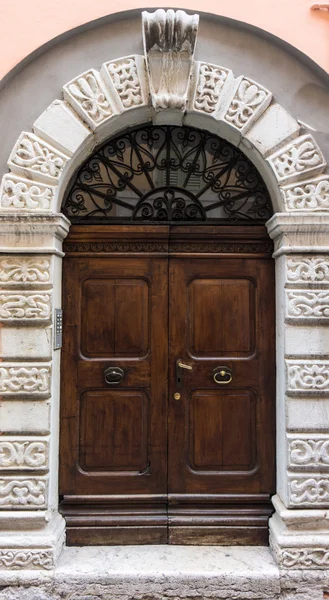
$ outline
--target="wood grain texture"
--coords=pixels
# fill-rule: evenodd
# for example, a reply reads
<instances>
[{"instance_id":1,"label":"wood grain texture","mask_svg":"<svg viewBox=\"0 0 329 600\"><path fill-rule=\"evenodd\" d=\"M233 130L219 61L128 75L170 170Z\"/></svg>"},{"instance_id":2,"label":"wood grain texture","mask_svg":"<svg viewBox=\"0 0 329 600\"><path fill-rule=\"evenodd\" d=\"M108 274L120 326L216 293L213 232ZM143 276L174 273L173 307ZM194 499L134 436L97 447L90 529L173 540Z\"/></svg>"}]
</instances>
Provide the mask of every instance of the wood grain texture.
<instances>
[{"instance_id":1,"label":"wood grain texture","mask_svg":"<svg viewBox=\"0 0 329 600\"><path fill-rule=\"evenodd\" d=\"M64 339L62 356L60 470L61 511L67 520L68 544L178 543L195 544L267 544L267 519L272 511L270 496L275 490L275 377L274 332L274 264L270 256L272 246L264 227L256 226L123 226L102 226L73 226L66 242L67 256L64 261ZM117 386L109 386L104 379L104 371L109 365L124 369L124 380ZM193 371L182 370L181 400L173 400L176 389L176 362L178 358L193 366ZM223 386L214 382L213 375L222 365L232 370L232 383Z\"/></svg>"}]
</instances>

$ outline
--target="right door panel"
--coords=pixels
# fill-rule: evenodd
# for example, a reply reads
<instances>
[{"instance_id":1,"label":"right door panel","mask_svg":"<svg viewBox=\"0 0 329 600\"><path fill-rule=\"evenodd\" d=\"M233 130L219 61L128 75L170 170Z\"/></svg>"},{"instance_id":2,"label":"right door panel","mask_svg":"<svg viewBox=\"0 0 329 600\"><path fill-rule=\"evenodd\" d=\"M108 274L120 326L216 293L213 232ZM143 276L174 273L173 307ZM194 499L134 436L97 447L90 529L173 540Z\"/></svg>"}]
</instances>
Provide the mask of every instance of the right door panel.
<instances>
[{"instance_id":1,"label":"right door panel","mask_svg":"<svg viewBox=\"0 0 329 600\"><path fill-rule=\"evenodd\" d=\"M208 544L206 514L212 521L212 537L222 533L221 543L236 541L234 534L241 523L246 523L257 505L259 515L262 511L259 505L263 503L268 518L270 494L274 492L275 438L274 280L271 260L256 258L190 258L171 258L170 265L170 340L169 453L169 520L172 543L184 542L184 526L189 523L188 542L194 541L192 536ZM230 504L231 525L226 526L224 517L225 509ZM182 368L179 372L181 376L177 381L177 361L190 366L192 370ZM261 539L251 533L249 543L261 543ZM178 391L182 396L176 401L174 395Z\"/></svg>"}]
</instances>

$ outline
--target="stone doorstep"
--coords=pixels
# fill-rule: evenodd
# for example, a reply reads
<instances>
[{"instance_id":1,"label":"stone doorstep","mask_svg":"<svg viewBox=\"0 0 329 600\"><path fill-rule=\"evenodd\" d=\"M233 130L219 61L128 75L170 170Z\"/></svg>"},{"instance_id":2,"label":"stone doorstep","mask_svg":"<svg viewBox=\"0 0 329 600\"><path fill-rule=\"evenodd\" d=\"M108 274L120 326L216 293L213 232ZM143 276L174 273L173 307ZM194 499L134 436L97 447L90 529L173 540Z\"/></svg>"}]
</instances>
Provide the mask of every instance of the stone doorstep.
<instances>
[{"instance_id":1,"label":"stone doorstep","mask_svg":"<svg viewBox=\"0 0 329 600\"><path fill-rule=\"evenodd\" d=\"M106 590L114 599L122 596L129 598L146 595L156 598L166 596L186 598L191 596L225 598L271 599L280 593L280 579L279 570L268 547L162 546L114 546L112 547L68 547L63 550L54 574L54 588L78 585L89 588L90 584L106 586Z\"/></svg>"}]
</instances>

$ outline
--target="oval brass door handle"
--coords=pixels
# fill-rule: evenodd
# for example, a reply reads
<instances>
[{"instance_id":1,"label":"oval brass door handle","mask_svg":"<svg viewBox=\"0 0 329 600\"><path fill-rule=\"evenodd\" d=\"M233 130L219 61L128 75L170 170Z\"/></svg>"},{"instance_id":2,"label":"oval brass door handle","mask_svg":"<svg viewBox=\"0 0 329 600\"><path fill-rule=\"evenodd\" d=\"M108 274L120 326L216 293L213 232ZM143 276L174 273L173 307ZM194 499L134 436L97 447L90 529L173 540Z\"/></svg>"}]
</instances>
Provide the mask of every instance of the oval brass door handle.
<instances>
[{"instance_id":1,"label":"oval brass door handle","mask_svg":"<svg viewBox=\"0 0 329 600\"><path fill-rule=\"evenodd\" d=\"M104 374L105 382L110 385L117 385L121 383L123 379L125 374L123 369L119 367L109 367L104 370Z\"/></svg>"},{"instance_id":2,"label":"oval brass door handle","mask_svg":"<svg viewBox=\"0 0 329 600\"><path fill-rule=\"evenodd\" d=\"M227 367L217 367L213 376L215 383L223 385L228 384L232 381L233 376L232 375L232 370Z\"/></svg>"}]
</instances>

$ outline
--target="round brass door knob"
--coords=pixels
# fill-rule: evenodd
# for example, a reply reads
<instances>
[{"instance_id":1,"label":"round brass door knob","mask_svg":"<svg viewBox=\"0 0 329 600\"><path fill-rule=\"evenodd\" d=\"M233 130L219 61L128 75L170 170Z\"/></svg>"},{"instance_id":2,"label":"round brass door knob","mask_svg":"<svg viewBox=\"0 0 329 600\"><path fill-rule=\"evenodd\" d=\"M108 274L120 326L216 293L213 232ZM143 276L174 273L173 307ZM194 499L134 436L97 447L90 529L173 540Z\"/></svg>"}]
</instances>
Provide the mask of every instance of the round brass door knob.
<instances>
[{"instance_id":1,"label":"round brass door knob","mask_svg":"<svg viewBox=\"0 0 329 600\"><path fill-rule=\"evenodd\" d=\"M181 394L177 392L175 393L174 394L174 399L176 400L180 400L181 398Z\"/></svg>"}]
</instances>

